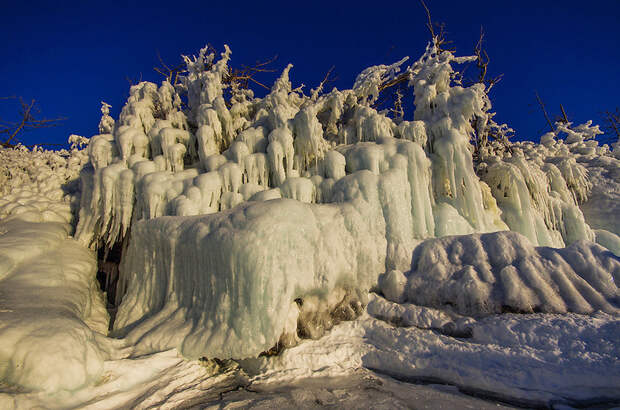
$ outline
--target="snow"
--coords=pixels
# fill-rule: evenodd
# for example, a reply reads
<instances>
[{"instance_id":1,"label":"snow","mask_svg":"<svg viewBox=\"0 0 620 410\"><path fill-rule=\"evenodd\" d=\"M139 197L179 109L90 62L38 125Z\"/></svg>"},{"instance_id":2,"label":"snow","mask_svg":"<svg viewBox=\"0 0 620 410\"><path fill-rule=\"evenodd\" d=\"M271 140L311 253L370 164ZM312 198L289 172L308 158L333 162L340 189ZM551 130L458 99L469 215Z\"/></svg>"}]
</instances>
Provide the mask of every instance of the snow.
<instances>
[{"instance_id":1,"label":"snow","mask_svg":"<svg viewBox=\"0 0 620 410\"><path fill-rule=\"evenodd\" d=\"M305 93L292 85L293 66L289 64L263 99L229 81L230 48L217 57L206 47L196 56L184 57L188 70L177 86L144 82L133 86L117 121L109 115L110 104L102 103L99 134L88 139L71 135L72 150L57 152L22 148L0 150L0 408L55 407L59 408L277 406L292 402L299 407L332 406L407 407L413 402L435 406L487 408L499 401L519 406L550 407L618 404L620 379L619 320L620 240L618 222L620 179L618 153L592 140L601 130L591 124L558 123L556 132L541 136L541 144L484 142L482 132L489 128L505 134L510 127L494 123L490 100L482 83L465 87L456 80L455 66L473 59L456 56L431 42L422 57L406 67L407 59L363 70L350 90ZM413 121L373 108L383 84L398 78L407 80L416 100ZM123 249L115 305L108 313L96 279L97 264L109 272L111 250Z\"/></svg>"},{"instance_id":2,"label":"snow","mask_svg":"<svg viewBox=\"0 0 620 410\"><path fill-rule=\"evenodd\" d=\"M95 279L96 261L91 252L70 237L72 216L69 197L63 198L62 184L76 176L82 155L76 152L68 158L48 151L36 150L16 150L14 155L6 151L1 152L9 165L15 160L22 161L19 168L13 168L11 182L20 182L0 200L0 309L0 377L5 382L28 388L53 392L62 389L72 390L96 381L102 372L106 353L100 344L107 332L109 319L98 284ZM73 143L79 143L79 137L72 137Z\"/></svg>"},{"instance_id":3,"label":"snow","mask_svg":"<svg viewBox=\"0 0 620 410\"><path fill-rule=\"evenodd\" d=\"M387 296L393 296L393 301L397 302L402 299L420 305L438 307L449 304L462 314L476 315L506 311L564 313L568 312L587 313L602 311L616 315L620 312L615 305L620 295L616 284L620 279L620 262L616 256L601 246L582 240L562 249L532 246L526 238L515 232L498 232L487 234L475 234L463 236L450 236L425 241L414 251L411 271L407 272L407 284L400 287L402 294L397 293L388 277L380 286L385 286Z\"/></svg>"},{"instance_id":4,"label":"snow","mask_svg":"<svg viewBox=\"0 0 620 410\"><path fill-rule=\"evenodd\" d=\"M276 384L309 377L336 377L352 373L351 369L365 368L403 381L441 383L458 386L460 390L528 407L586 403L588 399L611 399L617 397L617 389L620 373L617 366L618 348L616 341L619 322L603 313L591 318L579 315L523 315L505 314L476 321L469 319L470 338L455 338L415 324L412 328L404 319L396 326L366 315L356 321L343 324L319 341L310 341L284 351L280 356L270 359L262 358L242 363L250 374L255 374L253 384ZM378 308L372 305L390 303L375 296L368 307L374 313ZM439 324L446 319L435 312L424 312Z\"/></svg>"},{"instance_id":5,"label":"snow","mask_svg":"<svg viewBox=\"0 0 620 410\"><path fill-rule=\"evenodd\" d=\"M0 253L2 260L0 292L3 296L0 302L0 360L3 364L0 368L0 377L7 382L30 388L54 391L61 389L71 390L96 381L102 372L105 355L98 343L99 336L107 333L108 317L99 287L94 278L96 265L93 256L73 239L67 238L67 225L58 223L34 223L15 219L0 224Z\"/></svg>"}]
</instances>

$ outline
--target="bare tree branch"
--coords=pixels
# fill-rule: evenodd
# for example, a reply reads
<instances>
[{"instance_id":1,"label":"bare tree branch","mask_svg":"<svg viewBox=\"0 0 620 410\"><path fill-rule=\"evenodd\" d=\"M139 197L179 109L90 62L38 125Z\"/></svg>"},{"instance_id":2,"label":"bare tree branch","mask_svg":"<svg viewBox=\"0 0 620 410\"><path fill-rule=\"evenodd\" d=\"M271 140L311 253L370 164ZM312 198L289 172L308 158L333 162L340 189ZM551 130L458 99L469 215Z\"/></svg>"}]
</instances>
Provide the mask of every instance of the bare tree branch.
<instances>
[{"instance_id":1,"label":"bare tree branch","mask_svg":"<svg viewBox=\"0 0 620 410\"><path fill-rule=\"evenodd\" d=\"M142 73L140 73L138 78L137 79L131 78L128 76L125 77L126 80L129 84L131 86L138 84L141 82L142 82Z\"/></svg>"},{"instance_id":2,"label":"bare tree branch","mask_svg":"<svg viewBox=\"0 0 620 410\"><path fill-rule=\"evenodd\" d=\"M277 60L278 56L276 55L270 59L262 62L258 60L254 66L241 65L241 68L229 69L228 75L223 80L224 82L229 84L235 82L239 84L243 88L249 88L250 82L258 85L268 90L271 89L254 78L254 74L261 73L273 72L277 70L268 68L267 67Z\"/></svg>"},{"instance_id":3,"label":"bare tree branch","mask_svg":"<svg viewBox=\"0 0 620 410\"><path fill-rule=\"evenodd\" d=\"M420 0L421 5L422 5L426 12L427 16L427 21L426 25L429 30L432 37L434 38L435 36L433 25L429 8L427 6L424 1L425 0Z\"/></svg>"},{"instance_id":4,"label":"bare tree branch","mask_svg":"<svg viewBox=\"0 0 620 410\"><path fill-rule=\"evenodd\" d=\"M566 113L562 104L560 104L561 112L562 112L563 120L566 123L570 122L569 121Z\"/></svg>"},{"instance_id":5,"label":"bare tree branch","mask_svg":"<svg viewBox=\"0 0 620 410\"><path fill-rule=\"evenodd\" d=\"M612 131L615 133L616 137L620 139L620 108L616 108L616 112L606 111L604 113L605 117L604 118L606 124L606 128L610 131Z\"/></svg>"},{"instance_id":6,"label":"bare tree branch","mask_svg":"<svg viewBox=\"0 0 620 410\"><path fill-rule=\"evenodd\" d=\"M331 74L335 68L335 66L332 66L326 73L324 77L320 83L316 88L311 91L311 96L312 100L316 100L321 92L322 92L325 86L326 85L331 82L335 81L335 78L331 78Z\"/></svg>"},{"instance_id":7,"label":"bare tree branch","mask_svg":"<svg viewBox=\"0 0 620 410\"><path fill-rule=\"evenodd\" d=\"M179 80L179 75L186 72L186 65L182 63L178 65L171 68L164 62L161 56L159 51L157 51L157 57L162 67L154 67L154 70L161 75L166 78L169 83L176 86Z\"/></svg>"},{"instance_id":8,"label":"bare tree branch","mask_svg":"<svg viewBox=\"0 0 620 410\"><path fill-rule=\"evenodd\" d=\"M538 102L542 110L546 120L550 127L551 131L551 132L555 132L555 128L553 126L545 108L545 106L539 95L537 91L535 91L535 94Z\"/></svg>"},{"instance_id":9,"label":"bare tree branch","mask_svg":"<svg viewBox=\"0 0 620 410\"><path fill-rule=\"evenodd\" d=\"M453 49L447 49L442 46L452 43L446 40L445 35L445 23L433 23L430 11L424 0L419 0L425 11L427 15L427 23L426 25L430 32L431 36L437 47L441 51L456 51ZM437 35L433 27L439 28L439 32Z\"/></svg>"},{"instance_id":10,"label":"bare tree branch","mask_svg":"<svg viewBox=\"0 0 620 410\"><path fill-rule=\"evenodd\" d=\"M477 82L485 85L486 89L486 93L488 94L492 87L496 84L503 78L503 74L498 75L494 78L488 79L487 77L488 69L488 65L490 62L490 58L487 53L483 48L484 32L482 25L480 31L480 36L477 44L474 50L474 53L477 58L476 61L476 65L479 71L478 78Z\"/></svg>"},{"instance_id":11,"label":"bare tree branch","mask_svg":"<svg viewBox=\"0 0 620 410\"><path fill-rule=\"evenodd\" d=\"M66 120L65 116L51 119L44 118L38 119L34 116L39 112L36 107L36 100L32 99L28 104L19 96L19 102L21 106L19 121L6 121L0 120L0 134L4 134L6 139L0 141L0 145L4 147L13 147L16 140L19 134L31 129L36 129L53 127L59 125L59 122ZM16 99L16 97L0 97L3 100Z\"/></svg>"}]
</instances>

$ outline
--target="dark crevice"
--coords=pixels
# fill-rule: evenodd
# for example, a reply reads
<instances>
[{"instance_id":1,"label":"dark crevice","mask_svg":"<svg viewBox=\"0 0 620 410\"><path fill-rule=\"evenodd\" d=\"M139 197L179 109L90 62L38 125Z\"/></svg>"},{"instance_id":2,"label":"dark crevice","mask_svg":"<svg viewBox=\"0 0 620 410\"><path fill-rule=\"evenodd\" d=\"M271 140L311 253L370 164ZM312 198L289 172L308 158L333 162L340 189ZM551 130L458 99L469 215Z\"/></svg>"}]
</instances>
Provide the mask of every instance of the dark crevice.
<instances>
[{"instance_id":1,"label":"dark crevice","mask_svg":"<svg viewBox=\"0 0 620 410\"><path fill-rule=\"evenodd\" d=\"M119 268L122 258L124 247L124 241L118 241L111 248L101 247L97 250L97 279L101 289L105 295L106 308L110 316L109 330L112 329L118 306L120 303L120 295L116 294L119 281Z\"/></svg>"}]
</instances>

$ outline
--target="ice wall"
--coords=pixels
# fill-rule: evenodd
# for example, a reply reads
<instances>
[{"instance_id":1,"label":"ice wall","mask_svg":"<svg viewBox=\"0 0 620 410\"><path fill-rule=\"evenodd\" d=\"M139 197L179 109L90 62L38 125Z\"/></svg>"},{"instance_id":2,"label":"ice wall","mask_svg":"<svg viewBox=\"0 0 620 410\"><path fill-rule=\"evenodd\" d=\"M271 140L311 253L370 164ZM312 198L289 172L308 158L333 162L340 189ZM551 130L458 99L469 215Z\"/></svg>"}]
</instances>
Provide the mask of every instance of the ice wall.
<instances>
[{"instance_id":1,"label":"ice wall","mask_svg":"<svg viewBox=\"0 0 620 410\"><path fill-rule=\"evenodd\" d=\"M245 357L256 356L274 346L284 332L288 317L293 315L293 333L299 312L294 300L312 294L328 294L336 288L369 288L385 265L385 226L377 213L382 211L360 201L354 204L332 205L306 204L295 200L284 199L272 201L248 203L218 214L188 218L166 217L137 223L133 228L131 244L121 267L128 289L115 321L115 329L122 335L128 328L127 338L138 345L138 351L146 352L176 347L187 357ZM369 173L363 173L353 185L369 183L363 179L373 179ZM376 224L367 224L368 219L376 220Z\"/></svg>"},{"instance_id":2,"label":"ice wall","mask_svg":"<svg viewBox=\"0 0 620 410\"><path fill-rule=\"evenodd\" d=\"M303 185L294 190L300 180L306 180L313 189L311 179L299 178L274 190L283 192L274 199L250 200L230 210L194 217L162 217L135 223L132 228L132 237L121 267L126 292L115 322L115 331L138 345L138 352L147 352L176 347L189 357L244 357L255 356L275 345L285 333L295 333L298 320L304 321L294 300L317 295L319 302L332 298L337 289L367 290L376 283L378 274L387 268L407 266L413 249L421 237L427 236L433 225L428 187L427 162L422 150L416 143L389 138L379 142L358 145L355 152L333 153L343 166L345 158L358 159L350 162L360 169L331 183L323 195L324 204L304 202ZM379 154L379 167L362 161L369 150ZM409 174L424 181L421 186L409 183ZM297 192L298 198L279 198L288 192Z\"/></svg>"}]
</instances>

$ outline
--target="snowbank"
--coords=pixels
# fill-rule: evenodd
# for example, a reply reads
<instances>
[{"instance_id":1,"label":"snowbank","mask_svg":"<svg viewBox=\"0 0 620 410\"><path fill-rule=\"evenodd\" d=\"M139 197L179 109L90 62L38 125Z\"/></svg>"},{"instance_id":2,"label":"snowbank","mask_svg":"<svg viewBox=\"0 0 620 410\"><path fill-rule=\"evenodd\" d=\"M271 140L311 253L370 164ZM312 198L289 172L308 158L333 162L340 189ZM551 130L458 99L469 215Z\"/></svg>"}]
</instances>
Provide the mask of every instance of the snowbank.
<instances>
[{"instance_id":1,"label":"snowbank","mask_svg":"<svg viewBox=\"0 0 620 410\"><path fill-rule=\"evenodd\" d=\"M396 301L404 299L412 303L434 307L452 305L459 313L472 314L482 314L507 312L547 312L560 313L573 312L589 314L599 310L612 314L619 314L618 304L620 293L617 284L620 279L620 259L607 249L591 242L579 241L565 248L559 249L532 246L526 238L515 232L497 232L497 233L454 236L427 240L415 250L410 271L406 273L406 284L395 275L382 279L381 285L385 295Z\"/></svg>"},{"instance_id":2,"label":"snowbank","mask_svg":"<svg viewBox=\"0 0 620 410\"><path fill-rule=\"evenodd\" d=\"M10 221L0 221L0 327L0 378L6 382L30 389L52 391L64 389L71 390L96 381L101 376L105 355L98 343L99 334L107 334L108 317L101 292L95 279L96 263L91 251L67 236L71 226L65 223L32 223L13 217Z\"/></svg>"},{"instance_id":3,"label":"snowbank","mask_svg":"<svg viewBox=\"0 0 620 410\"><path fill-rule=\"evenodd\" d=\"M251 377L252 387L258 389L293 382L308 383L307 378L338 377L349 375L356 369L371 369L376 373L387 375L412 385L434 383L449 384L468 394L528 408L549 407L564 405L580 407L602 403L617 403L620 372L618 361L620 354L616 339L620 324L619 320L604 313L588 316L576 314L537 314L527 315L511 314L493 315L480 320L461 318L457 315L413 305L397 305L377 296L371 296L368 309L369 313L355 321L342 324L319 341L309 341L284 351L278 357L247 360L240 363ZM467 337L453 337L430 329L441 323L448 323L451 315L455 326L463 325L470 331ZM389 323L371 316L377 313L398 312L403 316L391 315Z\"/></svg>"},{"instance_id":4,"label":"snowbank","mask_svg":"<svg viewBox=\"0 0 620 410\"><path fill-rule=\"evenodd\" d=\"M72 216L71 205L75 200L77 186L73 182L86 159L83 151L77 150L76 146L85 143L84 139L73 135L70 139L74 146L72 151L55 152L38 149L0 149L2 164L0 170L0 268L0 380L15 387L52 392L60 390L73 390L98 380L103 370L103 362L107 355L100 344L108 329L108 315L96 278L96 262L93 252L70 238Z\"/></svg>"}]
</instances>

